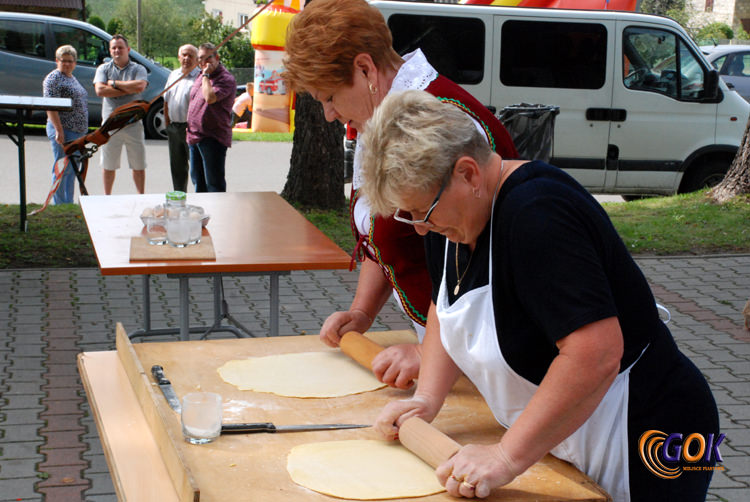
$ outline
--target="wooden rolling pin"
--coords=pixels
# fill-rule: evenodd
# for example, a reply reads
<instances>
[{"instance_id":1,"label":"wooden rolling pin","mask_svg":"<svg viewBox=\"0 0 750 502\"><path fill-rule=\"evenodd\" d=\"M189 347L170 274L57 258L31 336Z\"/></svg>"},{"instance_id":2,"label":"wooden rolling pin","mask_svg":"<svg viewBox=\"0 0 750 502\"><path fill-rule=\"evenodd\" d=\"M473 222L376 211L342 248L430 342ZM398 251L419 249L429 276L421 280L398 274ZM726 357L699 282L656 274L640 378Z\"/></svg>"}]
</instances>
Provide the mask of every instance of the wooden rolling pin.
<instances>
[{"instance_id":1,"label":"wooden rolling pin","mask_svg":"<svg viewBox=\"0 0 750 502\"><path fill-rule=\"evenodd\" d=\"M411 417L402 424L399 429L399 440L404 446L431 466L436 468L455 454L461 447L461 445L419 417Z\"/></svg>"},{"instance_id":2,"label":"wooden rolling pin","mask_svg":"<svg viewBox=\"0 0 750 502\"><path fill-rule=\"evenodd\" d=\"M343 352L363 366L372 371L372 362L376 355L381 352L384 348L356 331L350 331L343 335L340 342L340 348Z\"/></svg>"}]
</instances>

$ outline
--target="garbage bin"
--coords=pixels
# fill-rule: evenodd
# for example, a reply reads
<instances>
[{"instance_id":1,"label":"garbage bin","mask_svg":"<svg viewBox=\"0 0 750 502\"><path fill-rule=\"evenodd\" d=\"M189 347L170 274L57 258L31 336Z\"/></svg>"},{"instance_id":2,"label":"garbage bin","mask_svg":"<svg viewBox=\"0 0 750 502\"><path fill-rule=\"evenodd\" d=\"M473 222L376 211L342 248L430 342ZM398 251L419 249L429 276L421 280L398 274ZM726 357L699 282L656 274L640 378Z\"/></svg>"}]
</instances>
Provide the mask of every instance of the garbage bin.
<instances>
[{"instance_id":1,"label":"garbage bin","mask_svg":"<svg viewBox=\"0 0 750 502\"><path fill-rule=\"evenodd\" d=\"M496 115L508 131L513 140L520 157L529 160L541 160L548 163L552 155L553 148L555 115L559 114L559 106L521 103L505 107Z\"/></svg>"}]
</instances>

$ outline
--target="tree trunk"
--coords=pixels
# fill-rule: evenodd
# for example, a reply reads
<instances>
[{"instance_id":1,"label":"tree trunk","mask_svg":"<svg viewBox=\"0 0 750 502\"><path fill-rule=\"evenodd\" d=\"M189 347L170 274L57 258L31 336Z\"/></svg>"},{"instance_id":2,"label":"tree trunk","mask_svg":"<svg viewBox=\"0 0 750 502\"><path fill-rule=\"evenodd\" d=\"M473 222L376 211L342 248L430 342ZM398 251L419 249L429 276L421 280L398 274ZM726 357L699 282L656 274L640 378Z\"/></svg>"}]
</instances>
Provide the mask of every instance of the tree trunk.
<instances>
[{"instance_id":1,"label":"tree trunk","mask_svg":"<svg viewBox=\"0 0 750 502\"><path fill-rule=\"evenodd\" d=\"M324 209L339 209L345 204L344 189L344 152L343 148L344 128L339 122L327 123L321 105L308 94L297 94L295 121L295 128L289 172L282 196L289 201L309 207Z\"/></svg>"},{"instance_id":2,"label":"tree trunk","mask_svg":"<svg viewBox=\"0 0 750 502\"><path fill-rule=\"evenodd\" d=\"M710 194L715 202L722 203L727 201L737 195L750 193L750 120L749 120L744 133L742 141L737 153L726 175L722 181L711 190Z\"/></svg>"}]
</instances>

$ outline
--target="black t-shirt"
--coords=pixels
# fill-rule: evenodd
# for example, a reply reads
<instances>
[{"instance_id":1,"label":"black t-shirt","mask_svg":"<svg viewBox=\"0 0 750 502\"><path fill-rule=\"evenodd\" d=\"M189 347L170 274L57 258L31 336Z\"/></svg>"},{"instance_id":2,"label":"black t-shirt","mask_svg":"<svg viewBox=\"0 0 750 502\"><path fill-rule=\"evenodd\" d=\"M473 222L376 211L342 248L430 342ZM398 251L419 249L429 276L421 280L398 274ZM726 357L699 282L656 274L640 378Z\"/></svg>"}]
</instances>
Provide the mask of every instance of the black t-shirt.
<instances>
[{"instance_id":1,"label":"black t-shirt","mask_svg":"<svg viewBox=\"0 0 750 502\"><path fill-rule=\"evenodd\" d=\"M659 318L648 283L616 232L603 209L576 181L559 169L540 162L529 162L513 172L502 186L494 207L492 246L492 290L496 329L502 354L512 369L532 383L540 384L557 352L555 342L586 324L617 315L624 337L624 353L621 363L621 372L637 360L628 377L628 428L627 441L630 490L632 501L661 500L699 501L704 499L711 473L661 480L640 461L639 437L648 430L688 433L719 434L718 411L709 387L699 370L678 350L667 327ZM459 246L459 277L468 266L459 294L489 283L489 224L478 240L472 259L467 246ZM444 270L446 238L431 233L424 237L435 301ZM456 283L456 249L454 243L448 243L446 267L448 300L454 302L453 289Z\"/></svg>"},{"instance_id":2,"label":"black t-shirt","mask_svg":"<svg viewBox=\"0 0 750 502\"><path fill-rule=\"evenodd\" d=\"M655 335L671 336L659 317L648 283L601 207L587 191L562 170L535 160L524 165L511 174L501 188L494 206L492 245L492 289L496 327L502 355L517 374L538 385L558 351L555 342L587 324L617 315L623 332L625 347L621 370L633 363ZM459 277L469 267L461 282L459 295L488 283L490 227L489 222L478 240L472 257L467 245L459 245L458 258ZM433 287L432 297L436 300L444 268L446 238L430 232L424 240ZM456 245L450 241L447 252L447 288L450 304L455 301L453 290L456 283Z\"/></svg>"}]
</instances>

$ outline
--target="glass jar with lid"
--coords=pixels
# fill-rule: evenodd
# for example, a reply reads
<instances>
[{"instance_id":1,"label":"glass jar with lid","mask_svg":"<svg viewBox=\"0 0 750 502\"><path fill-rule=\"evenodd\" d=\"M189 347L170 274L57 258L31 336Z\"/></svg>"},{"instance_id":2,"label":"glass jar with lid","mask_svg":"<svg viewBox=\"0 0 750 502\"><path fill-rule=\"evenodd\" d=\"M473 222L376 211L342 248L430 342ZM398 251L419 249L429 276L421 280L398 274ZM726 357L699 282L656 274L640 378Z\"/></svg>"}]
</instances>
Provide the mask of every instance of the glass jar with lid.
<instances>
[{"instance_id":1,"label":"glass jar with lid","mask_svg":"<svg viewBox=\"0 0 750 502\"><path fill-rule=\"evenodd\" d=\"M186 205L186 193L182 191L171 191L166 193L166 208L184 208Z\"/></svg>"}]
</instances>

